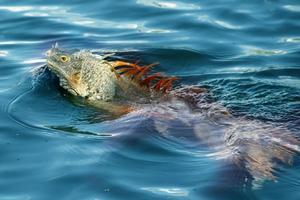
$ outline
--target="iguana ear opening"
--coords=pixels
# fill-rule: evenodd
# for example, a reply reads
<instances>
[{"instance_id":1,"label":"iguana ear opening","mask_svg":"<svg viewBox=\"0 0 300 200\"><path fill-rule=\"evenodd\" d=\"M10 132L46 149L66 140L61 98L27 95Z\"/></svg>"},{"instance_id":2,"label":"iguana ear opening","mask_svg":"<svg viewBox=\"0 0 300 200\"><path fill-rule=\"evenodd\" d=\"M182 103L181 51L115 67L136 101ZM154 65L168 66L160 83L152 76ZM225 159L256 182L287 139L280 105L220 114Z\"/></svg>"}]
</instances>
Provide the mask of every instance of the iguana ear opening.
<instances>
[{"instance_id":1,"label":"iguana ear opening","mask_svg":"<svg viewBox=\"0 0 300 200\"><path fill-rule=\"evenodd\" d=\"M72 73L68 79L68 82L71 90L75 91L78 96L86 97L88 95L87 91L87 87L86 86L81 80L81 73L79 72L74 72L76 73Z\"/></svg>"},{"instance_id":2,"label":"iguana ear opening","mask_svg":"<svg viewBox=\"0 0 300 200\"><path fill-rule=\"evenodd\" d=\"M79 83L81 78L80 75L81 75L80 72L76 72L72 74L71 73L69 80L70 82L74 84L78 84Z\"/></svg>"}]
</instances>

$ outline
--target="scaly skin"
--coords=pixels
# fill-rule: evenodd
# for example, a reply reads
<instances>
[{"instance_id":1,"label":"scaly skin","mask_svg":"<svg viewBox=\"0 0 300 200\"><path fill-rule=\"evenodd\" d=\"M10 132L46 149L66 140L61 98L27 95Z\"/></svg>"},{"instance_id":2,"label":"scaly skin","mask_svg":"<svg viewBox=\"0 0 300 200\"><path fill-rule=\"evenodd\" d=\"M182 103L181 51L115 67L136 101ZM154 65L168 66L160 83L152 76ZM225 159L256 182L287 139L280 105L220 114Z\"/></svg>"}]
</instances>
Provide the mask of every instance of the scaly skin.
<instances>
[{"instance_id":1,"label":"scaly skin","mask_svg":"<svg viewBox=\"0 0 300 200\"><path fill-rule=\"evenodd\" d=\"M136 64L120 61L107 61L106 58L111 55L105 55L101 56L93 54L88 51L70 51L61 49L56 46L46 52L48 68L52 71L59 77L60 85L73 95L85 98L92 105L96 106L113 113L125 113L131 110L128 105L120 105L114 101L116 97L126 100L150 99L153 97L165 98L171 89L172 83L177 78L173 77L165 77L159 73L146 75L155 64L141 67Z\"/></svg>"},{"instance_id":2,"label":"scaly skin","mask_svg":"<svg viewBox=\"0 0 300 200\"><path fill-rule=\"evenodd\" d=\"M89 52L83 51L74 52L70 52L56 48L51 48L47 53L47 62L49 69L53 71L59 78L60 84L62 87L74 95L83 97L92 100L100 100L107 101L112 100L115 94L116 88L116 78L115 74L111 70L111 65L106 61L102 59L97 58Z\"/></svg>"}]
</instances>

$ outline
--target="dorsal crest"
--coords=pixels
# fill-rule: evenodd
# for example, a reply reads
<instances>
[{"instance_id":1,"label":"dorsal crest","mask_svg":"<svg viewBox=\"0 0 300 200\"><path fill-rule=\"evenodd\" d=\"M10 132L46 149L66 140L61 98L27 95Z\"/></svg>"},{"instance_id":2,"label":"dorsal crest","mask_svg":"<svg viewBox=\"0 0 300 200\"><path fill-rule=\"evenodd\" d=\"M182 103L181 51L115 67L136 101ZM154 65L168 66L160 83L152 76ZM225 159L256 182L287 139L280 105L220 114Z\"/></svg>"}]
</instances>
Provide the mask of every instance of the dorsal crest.
<instances>
[{"instance_id":1,"label":"dorsal crest","mask_svg":"<svg viewBox=\"0 0 300 200\"><path fill-rule=\"evenodd\" d=\"M112 66L112 70L116 73L117 78L126 77L133 81L141 86L143 86L161 93L167 93L171 90L173 83L173 82L178 79L176 77L172 77L166 76L160 73L151 73L151 68L158 64L159 63L154 63L147 65L143 66L139 66L137 62L135 63L126 62L122 61L114 61Z\"/></svg>"}]
</instances>

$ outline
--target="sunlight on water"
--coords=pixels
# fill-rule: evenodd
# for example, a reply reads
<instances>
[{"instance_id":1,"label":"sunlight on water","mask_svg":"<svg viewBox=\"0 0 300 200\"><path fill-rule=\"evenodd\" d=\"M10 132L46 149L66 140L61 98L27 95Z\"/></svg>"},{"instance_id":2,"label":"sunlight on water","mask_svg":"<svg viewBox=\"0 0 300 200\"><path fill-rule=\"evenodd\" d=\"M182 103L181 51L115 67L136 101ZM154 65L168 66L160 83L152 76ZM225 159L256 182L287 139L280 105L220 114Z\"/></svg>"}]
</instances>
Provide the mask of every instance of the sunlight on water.
<instances>
[{"instance_id":1,"label":"sunlight on water","mask_svg":"<svg viewBox=\"0 0 300 200\"><path fill-rule=\"evenodd\" d=\"M300 12L300 5L286 5L282 7L290 11L296 12Z\"/></svg>"},{"instance_id":2,"label":"sunlight on water","mask_svg":"<svg viewBox=\"0 0 300 200\"><path fill-rule=\"evenodd\" d=\"M8 51L1 51L0 49L0 57L4 57L8 55Z\"/></svg>"},{"instance_id":3,"label":"sunlight on water","mask_svg":"<svg viewBox=\"0 0 300 200\"><path fill-rule=\"evenodd\" d=\"M239 46L243 49L244 49L245 54L248 55L252 55L267 56L278 55L282 55L287 54L287 51L282 50L262 49L257 47L251 46L240 45L242 46Z\"/></svg>"},{"instance_id":4,"label":"sunlight on water","mask_svg":"<svg viewBox=\"0 0 300 200\"><path fill-rule=\"evenodd\" d=\"M275 84L279 84L284 85L290 87L295 87L300 89L300 80L296 78L287 76L279 76L279 80L276 82L273 83Z\"/></svg>"},{"instance_id":5,"label":"sunlight on water","mask_svg":"<svg viewBox=\"0 0 300 200\"><path fill-rule=\"evenodd\" d=\"M28 12L24 14L24 16L35 17L45 17L49 16L49 14L41 12Z\"/></svg>"},{"instance_id":6,"label":"sunlight on water","mask_svg":"<svg viewBox=\"0 0 300 200\"><path fill-rule=\"evenodd\" d=\"M154 193L159 194L170 196L174 196L187 197L189 193L187 190L179 188L154 188L149 187L145 188L142 188L142 190L144 190L149 191Z\"/></svg>"},{"instance_id":7,"label":"sunlight on water","mask_svg":"<svg viewBox=\"0 0 300 200\"><path fill-rule=\"evenodd\" d=\"M107 40L103 41L97 41L97 43L104 44L144 44L149 42L145 40L131 40L133 41L127 40L115 40L109 41L111 40Z\"/></svg>"},{"instance_id":8,"label":"sunlight on water","mask_svg":"<svg viewBox=\"0 0 300 200\"><path fill-rule=\"evenodd\" d=\"M293 38L283 38L279 40L280 42L295 43L300 43L300 37L295 37Z\"/></svg>"},{"instance_id":9,"label":"sunlight on water","mask_svg":"<svg viewBox=\"0 0 300 200\"><path fill-rule=\"evenodd\" d=\"M208 23L218 26L229 29L239 29L242 27L234 25L229 23L230 22L224 22L226 21L212 19L208 16L206 15L202 15L204 16L199 16L198 19L199 21Z\"/></svg>"},{"instance_id":10,"label":"sunlight on water","mask_svg":"<svg viewBox=\"0 0 300 200\"><path fill-rule=\"evenodd\" d=\"M43 42L41 41L0 41L0 45L12 45L27 44L35 44Z\"/></svg>"},{"instance_id":11,"label":"sunlight on water","mask_svg":"<svg viewBox=\"0 0 300 200\"><path fill-rule=\"evenodd\" d=\"M146 33L173 33L177 31L174 30L169 30L165 29L153 28L146 27L145 25L141 25L136 27L139 32Z\"/></svg>"},{"instance_id":12,"label":"sunlight on water","mask_svg":"<svg viewBox=\"0 0 300 200\"><path fill-rule=\"evenodd\" d=\"M49 16L45 11L52 13L53 12L62 12L61 7L55 6L0 6L0 10L4 10L12 12L20 12L24 13L24 16L39 16L43 17L45 16ZM28 12L29 11L31 12ZM38 15L35 15L36 14Z\"/></svg>"},{"instance_id":13,"label":"sunlight on water","mask_svg":"<svg viewBox=\"0 0 300 200\"><path fill-rule=\"evenodd\" d=\"M36 58L35 59L31 59L23 61L22 63L25 64L34 64L38 63L42 64L40 63L45 63L46 59Z\"/></svg>"},{"instance_id":14,"label":"sunlight on water","mask_svg":"<svg viewBox=\"0 0 300 200\"><path fill-rule=\"evenodd\" d=\"M30 10L34 9L33 8L32 6L0 6L0 10L6 10L12 12L22 12Z\"/></svg>"},{"instance_id":15,"label":"sunlight on water","mask_svg":"<svg viewBox=\"0 0 300 200\"><path fill-rule=\"evenodd\" d=\"M197 5L193 4L183 3L184 2L167 1L149 0L137 0L137 4L141 4L146 6L150 6L158 8L169 9L192 10L196 10L201 9L201 7Z\"/></svg>"},{"instance_id":16,"label":"sunlight on water","mask_svg":"<svg viewBox=\"0 0 300 200\"><path fill-rule=\"evenodd\" d=\"M228 73L243 73L256 72L262 70L260 69L253 69L253 67L251 66L234 66L226 68L218 69L213 70L216 71L218 73L223 73L221 74Z\"/></svg>"}]
</instances>

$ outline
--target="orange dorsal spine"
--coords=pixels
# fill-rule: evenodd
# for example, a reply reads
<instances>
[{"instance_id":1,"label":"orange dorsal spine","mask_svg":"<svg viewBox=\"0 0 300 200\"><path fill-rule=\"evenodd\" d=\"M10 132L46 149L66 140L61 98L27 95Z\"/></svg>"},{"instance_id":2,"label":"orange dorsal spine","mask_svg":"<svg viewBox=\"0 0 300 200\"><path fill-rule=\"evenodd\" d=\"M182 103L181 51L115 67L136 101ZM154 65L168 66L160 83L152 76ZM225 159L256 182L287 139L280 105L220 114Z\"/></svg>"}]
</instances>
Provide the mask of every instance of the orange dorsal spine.
<instances>
[{"instance_id":1,"label":"orange dorsal spine","mask_svg":"<svg viewBox=\"0 0 300 200\"><path fill-rule=\"evenodd\" d=\"M133 63L121 61L113 61L112 64L112 69L115 73L117 77L118 78L122 77L126 77L130 78L141 86L145 86L150 89L152 89L158 92L167 93L171 90L173 83L173 82L178 79L175 77L171 77L165 76L160 73L158 73L148 74L152 67L158 64L159 63L154 63L149 65L143 66L139 66L136 62L135 64Z\"/></svg>"}]
</instances>

